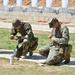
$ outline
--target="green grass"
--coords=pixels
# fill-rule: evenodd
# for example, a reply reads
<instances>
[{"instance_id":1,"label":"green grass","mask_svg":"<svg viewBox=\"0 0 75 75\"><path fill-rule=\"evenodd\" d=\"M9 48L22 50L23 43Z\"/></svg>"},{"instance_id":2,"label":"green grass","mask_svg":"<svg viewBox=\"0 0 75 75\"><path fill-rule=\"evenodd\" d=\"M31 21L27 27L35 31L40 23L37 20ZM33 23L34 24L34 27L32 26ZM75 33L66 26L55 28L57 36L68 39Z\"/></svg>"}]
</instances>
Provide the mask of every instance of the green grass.
<instances>
[{"instance_id":1,"label":"green grass","mask_svg":"<svg viewBox=\"0 0 75 75\"><path fill-rule=\"evenodd\" d=\"M3 49L14 50L15 46L17 45L17 41L15 40L10 40L10 30L8 29L0 29L0 49ZM49 39L48 38L49 33L47 32L39 32L41 31L37 32L39 31L35 31L34 30L35 36L39 38L39 42L37 43L39 43L37 48L35 52L38 52L39 48L41 48L41 47L46 45L50 43L52 41ZM68 43L72 44L73 47L71 55L73 57L75 57L75 34L73 33L74 34L70 34L70 42Z\"/></svg>"},{"instance_id":2,"label":"green grass","mask_svg":"<svg viewBox=\"0 0 75 75\"><path fill-rule=\"evenodd\" d=\"M22 61L14 60L14 65L10 65L9 62L9 60L8 59L0 58L0 75L75 75L75 70L74 72L75 68L74 67L62 66L51 66L45 65L41 67L37 65L39 64L31 62L26 61Z\"/></svg>"},{"instance_id":3,"label":"green grass","mask_svg":"<svg viewBox=\"0 0 75 75\"><path fill-rule=\"evenodd\" d=\"M25 61L22 61L14 60L14 65L10 65L9 63L9 59L4 58L0 58L0 75L75 75L75 70L74 72L75 68L74 67L64 66L51 66L45 65L41 67L37 65L39 64L31 62L30 62L23 60ZM0 45L0 49L4 49L13 50L15 47L17 43L17 41L8 39L10 38L10 30L8 29L0 29L0 43L1 41ZM50 43L51 42L50 39L49 40L47 36L50 34L46 32L40 32L34 31L35 35L35 36L39 38L39 44L37 50L34 52L38 52L38 49L43 46ZM71 43L73 46L72 56L75 57L74 52L75 54L75 46L74 48L75 44L74 39L75 38L75 34L70 34L71 38L70 42L68 43Z\"/></svg>"},{"instance_id":4,"label":"green grass","mask_svg":"<svg viewBox=\"0 0 75 75\"><path fill-rule=\"evenodd\" d=\"M8 29L0 29L0 49L9 49L7 50L11 49L9 50L13 49L14 49L14 48L17 43L17 41L13 40L14 41L10 40L10 30Z\"/></svg>"},{"instance_id":5,"label":"green grass","mask_svg":"<svg viewBox=\"0 0 75 75\"><path fill-rule=\"evenodd\" d=\"M73 47L71 55L73 57L75 57L75 33L71 34L70 35L70 39L69 43L72 44Z\"/></svg>"}]
</instances>

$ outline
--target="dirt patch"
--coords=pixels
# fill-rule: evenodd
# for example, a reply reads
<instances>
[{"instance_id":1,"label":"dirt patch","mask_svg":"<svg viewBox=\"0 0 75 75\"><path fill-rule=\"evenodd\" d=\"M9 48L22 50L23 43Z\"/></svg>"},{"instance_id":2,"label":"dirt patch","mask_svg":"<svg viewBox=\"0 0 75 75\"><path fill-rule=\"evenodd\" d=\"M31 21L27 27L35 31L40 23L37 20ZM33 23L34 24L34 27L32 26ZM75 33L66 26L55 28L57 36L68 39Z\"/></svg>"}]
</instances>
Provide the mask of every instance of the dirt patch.
<instances>
[{"instance_id":1,"label":"dirt patch","mask_svg":"<svg viewBox=\"0 0 75 75\"><path fill-rule=\"evenodd\" d=\"M59 67L59 68L55 66L45 65L40 67L38 67L42 70L48 72L56 72L59 71L57 72L62 71L62 68Z\"/></svg>"},{"instance_id":2,"label":"dirt patch","mask_svg":"<svg viewBox=\"0 0 75 75\"><path fill-rule=\"evenodd\" d=\"M44 66L40 66L36 63L27 61L20 61L16 60L14 61L14 65L10 65L9 60L7 59L2 58L0 61L0 67L3 69L13 69L13 68L17 69L21 67L22 68L26 68L24 69L28 70L32 68L34 69L38 69L48 72L52 72L61 71L63 69L59 68L58 70L58 67L45 65Z\"/></svg>"},{"instance_id":3,"label":"dirt patch","mask_svg":"<svg viewBox=\"0 0 75 75\"><path fill-rule=\"evenodd\" d=\"M35 66L35 63L28 62L26 61L22 61L24 62L14 60L14 64L12 65L11 66L9 60L3 59L1 59L0 62L0 67L5 68L17 68L22 67L31 68Z\"/></svg>"}]
</instances>

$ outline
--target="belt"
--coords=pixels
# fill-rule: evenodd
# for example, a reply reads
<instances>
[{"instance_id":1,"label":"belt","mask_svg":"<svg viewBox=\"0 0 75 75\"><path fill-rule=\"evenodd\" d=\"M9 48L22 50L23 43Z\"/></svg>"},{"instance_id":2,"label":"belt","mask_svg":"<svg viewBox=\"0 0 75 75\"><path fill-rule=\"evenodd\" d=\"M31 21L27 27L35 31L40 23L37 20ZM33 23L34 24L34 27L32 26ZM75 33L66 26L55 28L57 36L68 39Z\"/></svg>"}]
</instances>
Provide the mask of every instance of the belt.
<instances>
[{"instance_id":1,"label":"belt","mask_svg":"<svg viewBox=\"0 0 75 75\"><path fill-rule=\"evenodd\" d=\"M68 44L59 44L59 46L68 46Z\"/></svg>"}]
</instances>

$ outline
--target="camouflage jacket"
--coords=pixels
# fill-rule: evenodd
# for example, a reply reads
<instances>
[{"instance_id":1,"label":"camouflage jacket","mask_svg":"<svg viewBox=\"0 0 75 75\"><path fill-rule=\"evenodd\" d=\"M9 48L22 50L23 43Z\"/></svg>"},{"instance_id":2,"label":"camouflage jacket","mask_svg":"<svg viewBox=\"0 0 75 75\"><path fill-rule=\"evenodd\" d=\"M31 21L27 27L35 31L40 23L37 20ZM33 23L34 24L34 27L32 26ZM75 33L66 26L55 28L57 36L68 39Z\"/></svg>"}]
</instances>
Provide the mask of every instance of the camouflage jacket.
<instances>
[{"instance_id":1,"label":"camouflage jacket","mask_svg":"<svg viewBox=\"0 0 75 75\"><path fill-rule=\"evenodd\" d=\"M69 28L68 30L67 26L61 25L60 24L58 28L53 28L51 35L56 37L56 40L54 42L58 44L68 44L70 38L69 37Z\"/></svg>"},{"instance_id":2,"label":"camouflage jacket","mask_svg":"<svg viewBox=\"0 0 75 75\"><path fill-rule=\"evenodd\" d=\"M22 27L19 31L12 25L11 33L10 34L15 36L15 34L16 36L18 32L19 34L20 32L21 36L25 36L28 35L28 39L30 40L34 39L34 35L32 31L31 25L28 23L22 22Z\"/></svg>"}]
</instances>

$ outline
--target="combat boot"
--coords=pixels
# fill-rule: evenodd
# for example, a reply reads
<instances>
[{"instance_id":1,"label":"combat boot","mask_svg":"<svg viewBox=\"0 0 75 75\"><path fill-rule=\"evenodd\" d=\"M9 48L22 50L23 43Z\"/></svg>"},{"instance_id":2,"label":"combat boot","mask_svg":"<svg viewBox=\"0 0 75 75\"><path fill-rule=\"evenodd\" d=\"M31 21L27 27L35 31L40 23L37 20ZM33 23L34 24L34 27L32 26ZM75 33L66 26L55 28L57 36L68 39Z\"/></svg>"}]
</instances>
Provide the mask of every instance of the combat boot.
<instances>
[{"instance_id":1,"label":"combat boot","mask_svg":"<svg viewBox=\"0 0 75 75\"><path fill-rule=\"evenodd\" d=\"M26 58L26 54L29 52L25 50L23 50L21 58L24 59Z\"/></svg>"},{"instance_id":2,"label":"combat boot","mask_svg":"<svg viewBox=\"0 0 75 75\"><path fill-rule=\"evenodd\" d=\"M29 56L32 56L33 55L33 51L29 51Z\"/></svg>"},{"instance_id":3,"label":"combat boot","mask_svg":"<svg viewBox=\"0 0 75 75\"><path fill-rule=\"evenodd\" d=\"M70 54L72 50L72 45L70 44L69 43L68 48L69 49L65 50L64 56L65 62L63 63L68 64L70 61Z\"/></svg>"},{"instance_id":4,"label":"combat boot","mask_svg":"<svg viewBox=\"0 0 75 75\"><path fill-rule=\"evenodd\" d=\"M23 55L22 54L21 58L24 59L27 57Z\"/></svg>"},{"instance_id":5,"label":"combat boot","mask_svg":"<svg viewBox=\"0 0 75 75\"><path fill-rule=\"evenodd\" d=\"M22 59L25 59L26 57L26 53L23 52L21 56Z\"/></svg>"},{"instance_id":6,"label":"combat boot","mask_svg":"<svg viewBox=\"0 0 75 75\"><path fill-rule=\"evenodd\" d=\"M46 61L42 61L44 62L41 62L41 64L46 64Z\"/></svg>"},{"instance_id":7,"label":"combat boot","mask_svg":"<svg viewBox=\"0 0 75 75\"><path fill-rule=\"evenodd\" d=\"M19 57L14 57L14 60L19 60Z\"/></svg>"},{"instance_id":8,"label":"combat boot","mask_svg":"<svg viewBox=\"0 0 75 75\"><path fill-rule=\"evenodd\" d=\"M70 54L68 54L66 58L65 56L65 59L64 64L68 64L70 61Z\"/></svg>"}]
</instances>

